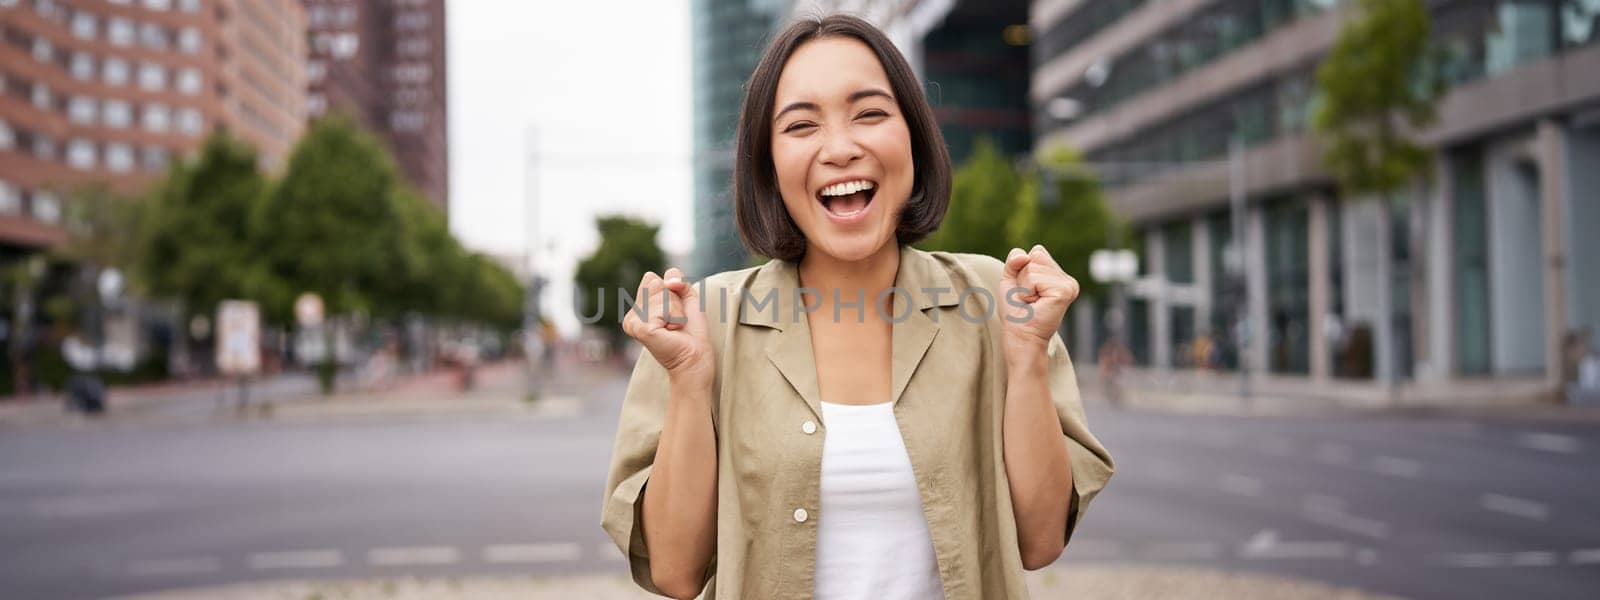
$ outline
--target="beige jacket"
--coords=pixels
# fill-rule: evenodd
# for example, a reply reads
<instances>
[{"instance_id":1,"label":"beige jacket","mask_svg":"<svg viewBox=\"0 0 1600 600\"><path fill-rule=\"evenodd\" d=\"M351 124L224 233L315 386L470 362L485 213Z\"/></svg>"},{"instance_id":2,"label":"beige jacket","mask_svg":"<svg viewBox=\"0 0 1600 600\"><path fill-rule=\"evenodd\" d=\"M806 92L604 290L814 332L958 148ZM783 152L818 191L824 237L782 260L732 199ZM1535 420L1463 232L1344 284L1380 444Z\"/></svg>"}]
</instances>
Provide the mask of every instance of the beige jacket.
<instances>
[{"instance_id":1,"label":"beige jacket","mask_svg":"<svg viewBox=\"0 0 1600 600\"><path fill-rule=\"evenodd\" d=\"M892 389L895 413L917 481L947 599L1020 599L1028 597L1003 459L1001 430L1006 381L998 311L989 310L988 298L996 298L1003 263L986 256L923 251L902 246L895 302L892 342ZM703 598L811 598L818 522L829 517L818 509L821 453L825 434L807 318L797 303L797 265L775 260L760 267L716 274L698 285L719 366L713 390L718 466L716 551ZM622 411L602 509L602 525L629 560L635 582L654 593L641 523L642 501L668 402L666 371L645 351L633 371ZM1073 467L1074 493L1067 538L1113 472L1111 457L1086 426L1073 367L1059 335L1050 342L1049 385Z\"/></svg>"}]
</instances>

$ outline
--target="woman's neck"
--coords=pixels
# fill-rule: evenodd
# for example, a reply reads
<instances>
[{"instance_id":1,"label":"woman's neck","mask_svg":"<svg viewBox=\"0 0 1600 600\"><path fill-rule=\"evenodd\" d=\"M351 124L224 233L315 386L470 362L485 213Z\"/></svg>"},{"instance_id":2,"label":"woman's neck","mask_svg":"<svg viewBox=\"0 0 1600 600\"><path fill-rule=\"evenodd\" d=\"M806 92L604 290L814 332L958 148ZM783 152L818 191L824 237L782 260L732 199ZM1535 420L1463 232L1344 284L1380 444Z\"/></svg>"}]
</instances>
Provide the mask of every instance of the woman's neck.
<instances>
[{"instance_id":1,"label":"woman's neck","mask_svg":"<svg viewBox=\"0 0 1600 600\"><path fill-rule=\"evenodd\" d=\"M841 260L818 251L808 251L799 263L800 286L819 292L822 307L832 306L836 291L841 302L855 302L858 298L857 290L861 290L861 297L869 303L878 298L881 292L893 286L899 268L900 250L898 243L891 242L868 257L856 261Z\"/></svg>"}]
</instances>

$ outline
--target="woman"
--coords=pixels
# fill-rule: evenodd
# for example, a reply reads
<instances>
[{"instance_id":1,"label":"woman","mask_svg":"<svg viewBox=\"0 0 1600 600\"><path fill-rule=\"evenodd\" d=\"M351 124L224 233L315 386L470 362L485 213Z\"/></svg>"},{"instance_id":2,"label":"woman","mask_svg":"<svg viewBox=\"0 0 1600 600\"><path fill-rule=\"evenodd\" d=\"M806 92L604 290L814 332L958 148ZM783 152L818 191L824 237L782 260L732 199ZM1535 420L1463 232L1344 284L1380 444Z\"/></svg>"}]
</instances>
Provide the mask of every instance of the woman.
<instances>
[{"instance_id":1,"label":"woman","mask_svg":"<svg viewBox=\"0 0 1600 600\"><path fill-rule=\"evenodd\" d=\"M1089 502L1111 475L1110 457L1085 426L1072 367L1056 330L1079 287L1040 246L1013 250L1005 263L985 256L922 252L909 246L937 228L949 200L950 162L932 112L908 64L881 32L854 16L796 22L773 40L750 78L739 124L734 181L736 221L747 247L774 260L761 267L717 274L692 287L677 269L645 274L623 328L645 347L626 392L603 511L603 525L630 560L635 582L650 591L674 597L758 598L1025 598L1022 572L1053 563Z\"/></svg>"}]
</instances>

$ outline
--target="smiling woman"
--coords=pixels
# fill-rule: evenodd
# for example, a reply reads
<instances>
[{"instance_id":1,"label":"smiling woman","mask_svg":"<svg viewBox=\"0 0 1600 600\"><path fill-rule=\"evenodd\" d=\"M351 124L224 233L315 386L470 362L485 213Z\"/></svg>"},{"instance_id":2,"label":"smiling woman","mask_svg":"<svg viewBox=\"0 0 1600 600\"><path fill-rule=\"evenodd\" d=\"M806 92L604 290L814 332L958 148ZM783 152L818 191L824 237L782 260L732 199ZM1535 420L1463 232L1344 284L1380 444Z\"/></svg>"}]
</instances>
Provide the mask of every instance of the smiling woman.
<instances>
[{"instance_id":1,"label":"smiling woman","mask_svg":"<svg viewBox=\"0 0 1600 600\"><path fill-rule=\"evenodd\" d=\"M642 276L635 304L669 309L626 314L623 329L644 346L624 399L603 511L603 525L629 560L635 582L647 590L676 597L868 599L1026 599L1023 571L1053 564L1089 503L1111 476L1110 456L1085 425L1072 364L1056 331L1079 288L1041 246L1013 250L1004 262L985 256L921 251L909 246L938 228L950 199L950 161L931 108L907 62L880 31L858 18L837 15L793 23L769 45L746 87L734 168L736 222L747 247L774 259L761 267L716 274L691 287L677 268Z\"/></svg>"}]
</instances>

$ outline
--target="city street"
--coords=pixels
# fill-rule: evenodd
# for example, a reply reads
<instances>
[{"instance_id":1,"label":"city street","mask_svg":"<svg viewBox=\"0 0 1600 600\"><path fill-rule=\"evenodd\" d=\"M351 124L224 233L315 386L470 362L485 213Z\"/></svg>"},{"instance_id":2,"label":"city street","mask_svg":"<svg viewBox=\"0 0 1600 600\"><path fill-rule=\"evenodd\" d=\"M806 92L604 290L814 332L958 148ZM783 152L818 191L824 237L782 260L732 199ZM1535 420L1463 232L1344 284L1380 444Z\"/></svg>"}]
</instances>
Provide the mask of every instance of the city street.
<instances>
[{"instance_id":1,"label":"city street","mask_svg":"<svg viewBox=\"0 0 1600 600\"><path fill-rule=\"evenodd\" d=\"M626 567L599 527L598 509L624 378L587 373L552 385L546 397L576 399L576 410L486 414L437 412L422 418L377 416L200 422L107 422L66 426L0 427L0 575L6 599L88 598L256 580L623 573ZM1133 563L1272 573L1411 598L1588 598L1600 587L1600 480L1592 475L1600 457L1600 423L1375 415L1254 418L1117 412L1093 403L1089 421L1117 458L1118 474L1090 512L1062 560L1066 564Z\"/></svg>"}]
</instances>

